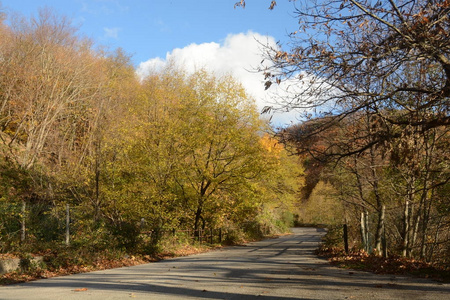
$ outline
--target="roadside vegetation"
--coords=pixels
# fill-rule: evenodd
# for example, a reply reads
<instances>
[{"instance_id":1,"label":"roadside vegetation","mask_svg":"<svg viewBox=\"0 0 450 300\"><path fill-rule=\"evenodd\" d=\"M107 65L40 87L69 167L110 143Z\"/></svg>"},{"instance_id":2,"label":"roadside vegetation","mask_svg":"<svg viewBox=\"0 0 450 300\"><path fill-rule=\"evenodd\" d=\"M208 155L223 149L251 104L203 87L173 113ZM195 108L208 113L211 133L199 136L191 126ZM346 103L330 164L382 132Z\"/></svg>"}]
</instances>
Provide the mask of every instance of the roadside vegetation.
<instances>
[{"instance_id":1,"label":"roadside vegetation","mask_svg":"<svg viewBox=\"0 0 450 300\"><path fill-rule=\"evenodd\" d=\"M291 147L292 153L300 156L305 168L305 183L301 197L304 205L299 217L304 223L347 224L350 248L363 249L367 253L387 257L398 256L446 267L450 264L450 154L449 150L450 56L450 1L426 0L410 1L318 0L314 1L296 1L295 15L299 22L299 28L292 29L290 45L266 48L266 59L273 63L270 68L260 69L266 76L266 86L277 85L286 92L278 94L278 104L265 110L299 110L304 113L302 122L278 131L278 138ZM276 1L271 1L270 9L276 9ZM246 1L240 1L237 5L244 6Z\"/></svg>"},{"instance_id":2,"label":"roadside vegetation","mask_svg":"<svg viewBox=\"0 0 450 300\"><path fill-rule=\"evenodd\" d=\"M381 256L374 253L370 254L363 249L355 247L351 248L348 253L345 251L342 228L331 225L319 248L316 252L317 255L327 258L330 263L341 268L349 269L349 273L353 274L352 270L358 270L372 272L378 274L405 275L432 279L441 282L450 283L450 269L448 265L439 264L427 262L423 260L405 257L398 255L392 254L386 257Z\"/></svg>"},{"instance_id":3,"label":"roadside vegetation","mask_svg":"<svg viewBox=\"0 0 450 300\"><path fill-rule=\"evenodd\" d=\"M296 194L301 184L302 169L296 157L289 156L282 145L268 134L269 127L260 119L253 100L239 83L229 76L218 77L201 70L191 74L171 66L153 73L142 80L138 78L128 55L119 49L111 52L94 47L92 41L80 36L68 20L43 9L36 17L11 19L0 23L0 255L21 258L24 277L75 272L157 259L161 256L189 253L205 246L199 244L206 234L215 231L215 241L205 241L211 244L235 243L261 237L265 234L286 231L292 225ZM30 258L36 255L43 256L43 261L35 265Z\"/></svg>"},{"instance_id":4,"label":"roadside vegetation","mask_svg":"<svg viewBox=\"0 0 450 300\"><path fill-rule=\"evenodd\" d=\"M448 272L450 261L450 156L449 150L450 56L450 1L435 0L399 1L335 0L294 1L299 27L291 29L291 43L266 48L265 59L272 62L271 67L260 67L266 78L266 88L276 85L284 91L273 96L278 98L277 105L266 107L265 111L279 110L284 111L297 110L304 115L301 123L278 129L278 137L292 152L300 157L305 170L305 183L300 197L302 202L299 218L300 223L334 225L341 229L343 224L347 225L349 246L353 254L341 256L339 251L329 252L348 265L375 270L388 269L394 272L416 269L418 273L429 268ZM256 2L241 0L235 6L245 8L246 2ZM269 9L277 9L275 1L270 1Z\"/></svg>"},{"instance_id":5,"label":"roadside vegetation","mask_svg":"<svg viewBox=\"0 0 450 300\"><path fill-rule=\"evenodd\" d=\"M265 47L265 58L273 64L260 70L266 77L265 87L276 85L285 90L274 96L279 105L264 110L301 110L303 121L288 127L274 129L260 119L253 100L231 76L219 77L201 70L191 74L172 66L154 72L142 80L138 78L127 54L121 50L107 51L93 47L93 42L80 36L67 19L44 10L35 18L0 23L0 254L23 258L23 270L89 270L96 267L156 259L163 254L196 250L204 232L223 232L219 241L210 244L234 243L285 231L293 224L326 224L329 228L347 226L349 254L337 249L342 242L332 229L323 250L344 266L381 272L440 274L446 279L450 262L450 154L449 150L450 56L450 1L410 1L318 0L298 2L296 14L299 20L288 49ZM45 265L29 268L29 255L43 255ZM276 9L276 1L271 1L270 9ZM245 0L235 5L245 7Z\"/></svg>"}]
</instances>

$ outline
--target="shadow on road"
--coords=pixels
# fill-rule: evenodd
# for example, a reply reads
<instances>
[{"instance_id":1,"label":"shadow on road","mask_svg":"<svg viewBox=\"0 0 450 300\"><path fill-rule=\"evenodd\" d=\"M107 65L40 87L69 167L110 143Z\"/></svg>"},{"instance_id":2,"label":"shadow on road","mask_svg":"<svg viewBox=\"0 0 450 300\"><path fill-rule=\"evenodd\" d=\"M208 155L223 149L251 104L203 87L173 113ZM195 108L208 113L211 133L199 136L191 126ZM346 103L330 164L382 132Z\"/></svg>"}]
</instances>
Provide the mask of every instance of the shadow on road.
<instances>
[{"instance_id":1,"label":"shadow on road","mask_svg":"<svg viewBox=\"0 0 450 300\"><path fill-rule=\"evenodd\" d=\"M336 296L336 293L363 294L369 291L382 298L386 295L394 296L408 297L408 293L423 293L430 296L437 295L437 299L442 298L450 292L449 285L440 285L418 279L411 281L391 276L381 276L364 272L351 272L330 266L326 260L318 258L313 254L325 230L309 228L295 231L295 234L241 246L232 247L213 252L168 260L150 264L49 279L18 285L11 288L0 288L0 299L26 299L24 295L31 292L35 299L58 299L62 292L71 292L71 299L91 299L86 297L90 293L92 299L96 299L103 293L137 293L161 299L179 298L232 299L327 299L327 295ZM75 294L75 289L87 289L88 292ZM45 294L46 298L40 298L41 292Z\"/></svg>"}]
</instances>

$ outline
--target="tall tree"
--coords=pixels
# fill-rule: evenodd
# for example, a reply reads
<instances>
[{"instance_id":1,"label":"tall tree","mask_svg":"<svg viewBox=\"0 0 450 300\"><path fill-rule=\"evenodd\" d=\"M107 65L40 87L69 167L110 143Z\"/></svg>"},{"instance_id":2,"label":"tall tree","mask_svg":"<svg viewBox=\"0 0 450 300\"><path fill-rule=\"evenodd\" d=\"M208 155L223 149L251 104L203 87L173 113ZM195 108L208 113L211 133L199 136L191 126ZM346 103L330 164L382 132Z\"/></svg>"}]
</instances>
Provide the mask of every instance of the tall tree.
<instances>
[{"instance_id":1,"label":"tall tree","mask_svg":"<svg viewBox=\"0 0 450 300\"><path fill-rule=\"evenodd\" d=\"M291 109L317 108L315 116L333 115L335 119L345 118L359 111L368 109L377 113L383 122L394 124L409 124L413 126L422 126L426 129L449 124L448 101L450 94L450 44L449 40L450 22L449 17L450 5L449 1L369 1L347 0L339 1L317 0L316 1L298 2L296 12L300 26L292 35L292 48L285 50L278 48L267 48L267 58L273 62L273 66L263 70L269 82L279 83L285 80L298 87L291 87L292 94L280 104ZM382 131L372 143L381 143L390 137L391 133ZM432 111L432 114L416 116L422 110ZM419 78L411 78L410 74L417 74ZM411 73L412 68L418 71Z\"/></svg>"},{"instance_id":2,"label":"tall tree","mask_svg":"<svg viewBox=\"0 0 450 300\"><path fill-rule=\"evenodd\" d=\"M305 120L314 118L294 134L301 149L323 160L340 159L347 157L363 157L371 153L371 157L383 156L392 163L398 159L397 152L404 150L401 166L374 175L385 180L395 181L394 177L401 178L397 195L402 207L403 228L399 230L404 255L410 255L418 236L418 226L428 223L423 219L423 204L427 196L437 192L438 186L448 186L449 176L430 155L429 147L435 144L434 139L436 132L446 132L449 124L450 72L450 2L437 0L401 1L383 0L379 1L359 0L316 0L312 1L297 1L295 12L299 21L299 28L292 32L290 48L266 47L266 58L274 64L261 70L266 76L266 87L276 83L289 88L279 97L279 106L265 109L298 109L303 111ZM357 130L343 138L332 135L336 128L356 128L369 115L367 130ZM430 173L432 169L435 181L431 186ZM438 134L444 142L449 136ZM371 181L372 188L376 188L375 181ZM378 204L387 200L379 198ZM242 1L237 4L243 6L246 1ZM377 230L377 246L380 240Z\"/></svg>"},{"instance_id":3,"label":"tall tree","mask_svg":"<svg viewBox=\"0 0 450 300\"><path fill-rule=\"evenodd\" d=\"M153 91L152 95L162 97L166 99L153 99L163 104L164 109L156 112L156 118L153 117L147 139L160 132L158 140L152 140L153 148L164 146L162 155L155 164L159 165L164 161L164 167L171 167L171 178L183 206L189 213L185 217L192 222L194 228L197 229L215 214L214 209L225 205L221 202L228 198L223 195L230 191L245 187L245 183L262 173L261 165L255 163L256 157L262 153L258 133L262 126L253 104L242 88L230 77L217 78L203 71L185 77L183 73L171 71L161 76L148 79L148 84L153 87L164 86L165 93ZM165 135L168 139L167 143L159 139Z\"/></svg>"},{"instance_id":4,"label":"tall tree","mask_svg":"<svg viewBox=\"0 0 450 300\"><path fill-rule=\"evenodd\" d=\"M10 37L7 41L7 45L3 47L1 77L0 87L2 103L0 112L2 132L7 135L2 135L2 142L8 146L11 158L16 160L21 167L29 170L38 159L51 154L45 151L51 136L68 129L74 130L78 121L84 117L78 114L80 106L84 105L89 98L93 98L98 92L100 85L98 78L102 77L95 59L92 55L90 42L76 37L74 29L66 19L57 17L48 11L44 10L39 13L39 17L28 21L21 19L15 21L10 30ZM61 128L64 124L65 129Z\"/></svg>"}]
</instances>

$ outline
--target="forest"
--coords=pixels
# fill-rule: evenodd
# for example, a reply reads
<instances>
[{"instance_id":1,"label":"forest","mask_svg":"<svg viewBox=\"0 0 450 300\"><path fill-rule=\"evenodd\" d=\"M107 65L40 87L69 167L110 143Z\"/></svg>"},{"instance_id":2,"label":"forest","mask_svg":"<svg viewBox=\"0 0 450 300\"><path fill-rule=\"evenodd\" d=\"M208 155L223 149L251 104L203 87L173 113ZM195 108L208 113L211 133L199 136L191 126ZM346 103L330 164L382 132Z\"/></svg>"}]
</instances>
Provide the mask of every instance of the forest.
<instances>
[{"instance_id":1,"label":"forest","mask_svg":"<svg viewBox=\"0 0 450 300\"><path fill-rule=\"evenodd\" d=\"M229 76L218 77L201 70L191 75L176 67L168 67L141 80L137 76L129 56L120 49L110 52L95 48L90 40L80 37L67 19L56 15L47 10L41 10L36 18L18 19L10 25L2 24L0 32L0 150L0 253L57 253L69 249L80 256L82 252L123 254L127 253L150 254L160 251L167 232L179 235L179 240L189 243L188 231L195 237L204 230L223 230L223 241L230 242L261 236L263 232L283 232L292 225L296 193L301 181L302 168L298 163L298 158L288 155L283 146L268 134L268 126L260 119L253 100L239 83Z\"/></svg>"},{"instance_id":2,"label":"forest","mask_svg":"<svg viewBox=\"0 0 450 300\"><path fill-rule=\"evenodd\" d=\"M396 255L440 264L448 267L450 253L449 116L450 84L450 2L429 0L370 1L346 0L340 1L318 0L314 1L296 1L296 15L300 25L298 30L292 33L292 45L284 51L283 47L266 49L266 58L273 62L273 66L262 70L266 75L266 85L288 82L292 92L287 96L279 97L279 108L302 109L304 113L303 122L279 131L277 135L284 143L292 146L292 152L300 156L305 168L305 183L301 197L307 203L300 214L302 219L329 224L334 221L349 227L350 244L375 255ZM269 9L275 9L276 1L272 1ZM278 108L267 106L266 111ZM245 0L236 4L245 6Z\"/></svg>"},{"instance_id":3,"label":"forest","mask_svg":"<svg viewBox=\"0 0 450 300\"><path fill-rule=\"evenodd\" d=\"M204 231L221 230L225 242L232 243L276 233L285 233L292 225L317 224L340 230L344 224L348 227L350 247L381 256L396 255L447 266L450 260L449 108L450 86L450 1L342 1L318 0L296 2L300 29L293 32L290 48L265 46L265 58L273 63L261 70L265 77L265 86L288 84L285 92L275 96L278 104L265 108L264 112L287 109L305 113L302 121L291 126L276 129L261 118L254 100L232 76L218 76L201 69L192 75L172 64L140 80L127 52L120 50L106 51L80 35L67 18L42 9L36 17L18 18L8 25L3 14L0 30L0 254L40 253L51 257L54 267L63 265L71 258L103 255L117 257L130 254L151 254L162 250L167 243L195 243ZM269 8L276 9L276 1L272 1ZM245 8L245 0L235 4Z\"/></svg>"}]
</instances>

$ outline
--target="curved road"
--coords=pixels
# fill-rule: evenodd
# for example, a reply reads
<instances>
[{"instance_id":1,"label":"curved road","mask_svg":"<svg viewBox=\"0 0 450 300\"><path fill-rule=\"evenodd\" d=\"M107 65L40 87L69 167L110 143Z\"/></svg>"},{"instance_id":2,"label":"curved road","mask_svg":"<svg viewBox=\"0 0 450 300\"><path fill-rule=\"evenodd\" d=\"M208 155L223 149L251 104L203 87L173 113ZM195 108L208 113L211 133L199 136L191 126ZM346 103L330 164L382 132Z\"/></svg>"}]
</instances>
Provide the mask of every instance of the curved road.
<instances>
[{"instance_id":1,"label":"curved road","mask_svg":"<svg viewBox=\"0 0 450 300\"><path fill-rule=\"evenodd\" d=\"M394 276L382 276L364 272L343 270L330 266L327 261L316 257L313 252L325 230L310 228L295 228L292 235L248 244L244 246L231 247L212 252L131 267L107 270L48 279L17 285L0 287L0 299L62 299L66 300L77 299L253 299L419 299L450 299L450 285L422 279Z\"/></svg>"}]
</instances>

